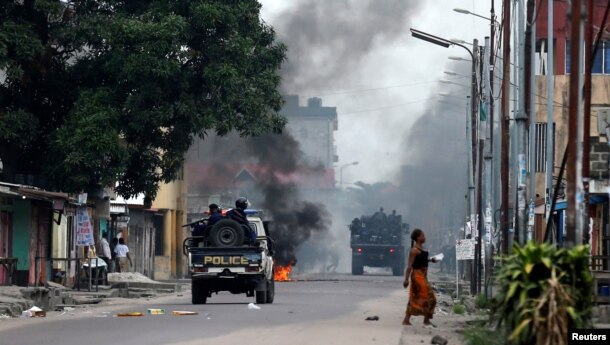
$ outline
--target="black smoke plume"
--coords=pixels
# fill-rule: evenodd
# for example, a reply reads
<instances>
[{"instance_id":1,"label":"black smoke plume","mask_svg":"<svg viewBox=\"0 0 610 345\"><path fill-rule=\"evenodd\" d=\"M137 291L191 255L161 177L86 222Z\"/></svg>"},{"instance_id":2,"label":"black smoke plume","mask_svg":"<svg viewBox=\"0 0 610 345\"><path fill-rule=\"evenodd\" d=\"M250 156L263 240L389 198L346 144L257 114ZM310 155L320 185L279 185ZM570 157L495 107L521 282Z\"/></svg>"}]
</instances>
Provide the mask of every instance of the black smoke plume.
<instances>
[{"instance_id":1,"label":"black smoke plume","mask_svg":"<svg viewBox=\"0 0 610 345\"><path fill-rule=\"evenodd\" d=\"M351 78L358 78L358 72L362 66L362 62L377 45L393 41L407 30L412 18L423 5L423 1L405 0L331 0L301 0L278 16L272 23L277 29L278 37L288 45L288 61L282 66L283 89L298 93L304 90L328 90L335 87L341 88L349 84Z\"/></svg>"},{"instance_id":2,"label":"black smoke plume","mask_svg":"<svg viewBox=\"0 0 610 345\"><path fill-rule=\"evenodd\" d=\"M297 141L287 133L279 135L269 134L248 138L241 138L235 135L224 138L212 136L196 143L189 154L187 165L198 159L214 166L215 174L235 174L235 165L256 165L254 185L252 189L247 188L240 190L251 202L253 207L263 209L267 218L271 219L271 234L276 242L275 261L281 265L297 264L296 250L312 236L321 236L327 233L332 223L329 214L324 205L304 200L294 176L312 176L323 173L322 166L308 163L305 159Z\"/></svg>"}]
</instances>

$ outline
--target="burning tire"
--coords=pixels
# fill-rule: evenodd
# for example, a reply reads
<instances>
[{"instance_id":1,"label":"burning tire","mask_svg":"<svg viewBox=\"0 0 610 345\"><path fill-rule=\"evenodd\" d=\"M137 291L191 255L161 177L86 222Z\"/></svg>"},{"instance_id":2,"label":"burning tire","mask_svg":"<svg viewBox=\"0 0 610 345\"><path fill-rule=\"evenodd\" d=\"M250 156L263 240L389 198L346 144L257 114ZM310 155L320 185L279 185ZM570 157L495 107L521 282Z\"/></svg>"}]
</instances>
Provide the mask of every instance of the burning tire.
<instances>
[{"instance_id":1,"label":"burning tire","mask_svg":"<svg viewBox=\"0 0 610 345\"><path fill-rule=\"evenodd\" d=\"M203 284L203 283L195 281L192 281L192 304L206 304L207 300L208 293Z\"/></svg>"},{"instance_id":2,"label":"burning tire","mask_svg":"<svg viewBox=\"0 0 610 345\"><path fill-rule=\"evenodd\" d=\"M266 301L266 303L271 304L273 303L274 299L274 280L272 279L268 281L267 282Z\"/></svg>"},{"instance_id":3,"label":"burning tire","mask_svg":"<svg viewBox=\"0 0 610 345\"><path fill-rule=\"evenodd\" d=\"M210 232L210 241L213 246L218 247L230 247L241 246L244 241L245 234L244 230L240 224L232 220L228 219L221 220L213 226Z\"/></svg>"}]
</instances>

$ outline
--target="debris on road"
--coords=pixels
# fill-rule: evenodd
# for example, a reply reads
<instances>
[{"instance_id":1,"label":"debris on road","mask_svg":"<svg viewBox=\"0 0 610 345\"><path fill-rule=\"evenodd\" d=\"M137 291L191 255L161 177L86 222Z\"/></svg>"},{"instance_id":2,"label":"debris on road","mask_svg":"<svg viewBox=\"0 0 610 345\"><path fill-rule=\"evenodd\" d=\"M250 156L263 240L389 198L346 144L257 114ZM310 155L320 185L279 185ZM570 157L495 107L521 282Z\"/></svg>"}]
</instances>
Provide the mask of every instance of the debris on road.
<instances>
[{"instance_id":1,"label":"debris on road","mask_svg":"<svg viewBox=\"0 0 610 345\"><path fill-rule=\"evenodd\" d=\"M367 321L379 321L379 317L377 316L370 316L365 319Z\"/></svg>"},{"instance_id":2,"label":"debris on road","mask_svg":"<svg viewBox=\"0 0 610 345\"><path fill-rule=\"evenodd\" d=\"M198 313L197 312L187 311L172 311L172 315L178 316L193 315L198 315Z\"/></svg>"},{"instance_id":3,"label":"debris on road","mask_svg":"<svg viewBox=\"0 0 610 345\"><path fill-rule=\"evenodd\" d=\"M433 337L431 341L431 344L436 345L446 345L448 344L448 340L440 336L437 335Z\"/></svg>"},{"instance_id":4,"label":"debris on road","mask_svg":"<svg viewBox=\"0 0 610 345\"><path fill-rule=\"evenodd\" d=\"M129 312L125 313L118 313L117 316L120 317L132 317L143 316L143 313L139 312Z\"/></svg>"},{"instance_id":5,"label":"debris on road","mask_svg":"<svg viewBox=\"0 0 610 345\"><path fill-rule=\"evenodd\" d=\"M9 315L5 314L1 314L0 317L0 319L9 319L12 317Z\"/></svg>"},{"instance_id":6,"label":"debris on road","mask_svg":"<svg viewBox=\"0 0 610 345\"><path fill-rule=\"evenodd\" d=\"M148 309L147 312L147 314L154 315L161 315L165 314L165 310L163 309Z\"/></svg>"},{"instance_id":7,"label":"debris on road","mask_svg":"<svg viewBox=\"0 0 610 345\"><path fill-rule=\"evenodd\" d=\"M40 307L33 306L33 307L27 310L23 311L21 316L24 317L46 317L46 312L39 308Z\"/></svg>"},{"instance_id":8,"label":"debris on road","mask_svg":"<svg viewBox=\"0 0 610 345\"><path fill-rule=\"evenodd\" d=\"M253 303L249 303L248 305L248 309L251 310L259 310L262 309Z\"/></svg>"}]
</instances>

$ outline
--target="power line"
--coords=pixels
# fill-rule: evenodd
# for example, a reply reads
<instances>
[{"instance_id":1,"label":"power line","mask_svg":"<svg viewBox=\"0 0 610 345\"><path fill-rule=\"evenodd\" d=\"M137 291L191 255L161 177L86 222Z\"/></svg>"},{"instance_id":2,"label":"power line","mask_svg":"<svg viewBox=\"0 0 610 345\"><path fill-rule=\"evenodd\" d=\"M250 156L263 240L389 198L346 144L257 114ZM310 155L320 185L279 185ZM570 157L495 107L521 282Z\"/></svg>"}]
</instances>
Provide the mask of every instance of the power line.
<instances>
[{"instance_id":1,"label":"power line","mask_svg":"<svg viewBox=\"0 0 610 345\"><path fill-rule=\"evenodd\" d=\"M317 96L323 96L343 94L374 91L390 89L407 87L411 86L415 86L437 82L439 80L432 80L430 81L424 81L416 82L405 84L391 86L379 87L363 89L348 90L330 91L320 94L315 95ZM306 96L314 96L312 95L303 95Z\"/></svg>"},{"instance_id":2,"label":"power line","mask_svg":"<svg viewBox=\"0 0 610 345\"><path fill-rule=\"evenodd\" d=\"M401 107L421 102L427 101L429 99L427 98L415 101L399 104L388 106L376 108L374 108L362 110L353 111L338 113L338 115L347 115L359 113L373 112L376 111L389 109Z\"/></svg>"}]
</instances>

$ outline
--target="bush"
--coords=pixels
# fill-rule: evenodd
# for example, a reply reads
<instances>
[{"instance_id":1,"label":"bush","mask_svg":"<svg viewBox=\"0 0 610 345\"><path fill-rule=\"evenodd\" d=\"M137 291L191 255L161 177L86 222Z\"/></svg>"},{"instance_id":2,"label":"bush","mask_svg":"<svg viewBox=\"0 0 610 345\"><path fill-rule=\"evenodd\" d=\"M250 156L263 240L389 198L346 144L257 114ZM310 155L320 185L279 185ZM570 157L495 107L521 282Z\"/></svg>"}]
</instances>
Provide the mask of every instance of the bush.
<instances>
[{"instance_id":1,"label":"bush","mask_svg":"<svg viewBox=\"0 0 610 345\"><path fill-rule=\"evenodd\" d=\"M463 338L466 345L503 345L505 337L498 335L498 331L485 327L475 327L471 328L468 328L464 330Z\"/></svg>"},{"instance_id":2,"label":"bush","mask_svg":"<svg viewBox=\"0 0 610 345\"><path fill-rule=\"evenodd\" d=\"M461 315L465 313L465 309L464 305L460 304L454 304L453 307L453 311L456 315L457 314Z\"/></svg>"},{"instance_id":3,"label":"bush","mask_svg":"<svg viewBox=\"0 0 610 345\"><path fill-rule=\"evenodd\" d=\"M487 309L491 307L491 302L485 295L481 294L476 297L475 302L476 307L480 309Z\"/></svg>"},{"instance_id":4,"label":"bush","mask_svg":"<svg viewBox=\"0 0 610 345\"><path fill-rule=\"evenodd\" d=\"M509 335L508 339L511 344L523 344L558 345L565 344L567 340L567 332L569 328L591 328L591 315L593 300L592 279L589 269L589 247L581 245L571 249L558 248L548 244L535 244L530 242L523 247L514 246L512 255L505 258L496 274L502 291L494 298L492 312L498 320L498 326L503 327Z\"/></svg>"}]
</instances>

